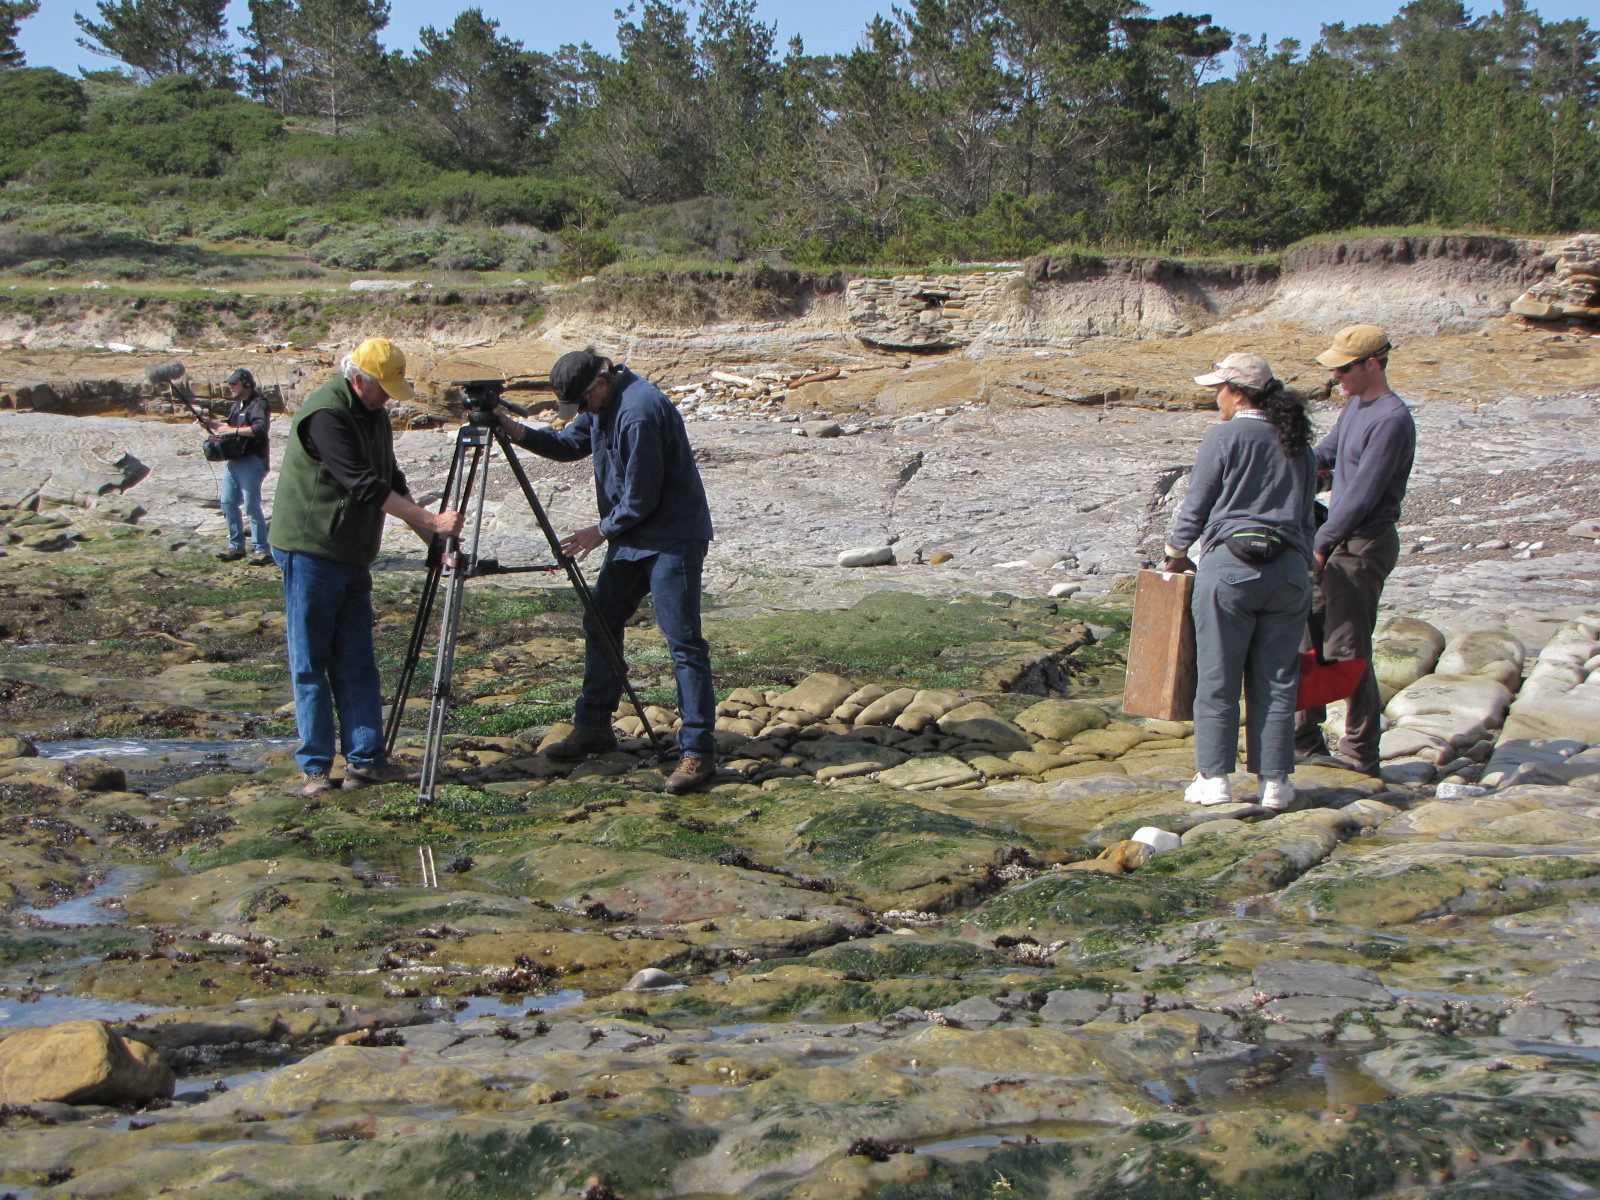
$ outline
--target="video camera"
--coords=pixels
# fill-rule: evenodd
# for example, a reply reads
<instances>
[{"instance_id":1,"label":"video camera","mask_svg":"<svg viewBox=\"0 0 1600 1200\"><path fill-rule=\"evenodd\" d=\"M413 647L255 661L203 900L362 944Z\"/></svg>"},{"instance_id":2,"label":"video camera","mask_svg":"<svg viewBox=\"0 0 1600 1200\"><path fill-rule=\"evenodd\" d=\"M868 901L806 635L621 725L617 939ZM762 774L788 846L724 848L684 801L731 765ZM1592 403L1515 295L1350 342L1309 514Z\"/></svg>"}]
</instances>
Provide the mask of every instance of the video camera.
<instances>
[{"instance_id":1,"label":"video camera","mask_svg":"<svg viewBox=\"0 0 1600 1200\"><path fill-rule=\"evenodd\" d=\"M469 423L478 426L490 426L495 424L494 409L502 407L520 417L529 416L529 410L504 399L504 392L508 390L554 391L548 377L525 377L517 379L484 379L451 381L448 386L461 403Z\"/></svg>"}]
</instances>

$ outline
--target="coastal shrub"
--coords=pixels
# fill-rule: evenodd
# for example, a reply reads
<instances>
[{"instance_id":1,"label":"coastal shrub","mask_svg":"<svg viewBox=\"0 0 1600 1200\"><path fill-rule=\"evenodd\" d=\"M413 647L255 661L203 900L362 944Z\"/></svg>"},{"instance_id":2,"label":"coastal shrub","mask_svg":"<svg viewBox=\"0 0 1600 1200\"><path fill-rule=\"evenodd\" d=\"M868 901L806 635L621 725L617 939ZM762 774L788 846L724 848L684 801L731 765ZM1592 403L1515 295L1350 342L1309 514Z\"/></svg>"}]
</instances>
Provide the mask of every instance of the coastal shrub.
<instances>
[{"instance_id":1,"label":"coastal shrub","mask_svg":"<svg viewBox=\"0 0 1600 1200\"><path fill-rule=\"evenodd\" d=\"M518 223L546 230L562 228L580 212L594 208L594 197L575 181L527 175L495 177L454 170L388 189L371 198L373 210L393 216L495 226Z\"/></svg>"},{"instance_id":2,"label":"coastal shrub","mask_svg":"<svg viewBox=\"0 0 1600 1200\"><path fill-rule=\"evenodd\" d=\"M606 228L634 258L697 258L723 262L741 262L776 251L772 228L771 204L728 197L707 196L673 203L636 209L617 216Z\"/></svg>"},{"instance_id":3,"label":"coastal shrub","mask_svg":"<svg viewBox=\"0 0 1600 1200\"><path fill-rule=\"evenodd\" d=\"M574 280L593 273L621 259L622 251L620 243L608 233L586 228L572 228L561 234L561 249L551 270L559 279Z\"/></svg>"},{"instance_id":4,"label":"coastal shrub","mask_svg":"<svg viewBox=\"0 0 1600 1200\"><path fill-rule=\"evenodd\" d=\"M394 271L424 268L475 271L503 269L520 270L533 266L543 245L492 231L455 230L436 225L403 227L365 225L356 229L332 234L313 244L309 254L320 265L358 271Z\"/></svg>"},{"instance_id":5,"label":"coastal shrub","mask_svg":"<svg viewBox=\"0 0 1600 1200\"><path fill-rule=\"evenodd\" d=\"M282 136L281 123L270 111L225 89L209 88L191 76L175 75L155 80L147 86L90 111L82 133L75 136L81 150L89 152L95 163L129 163L152 175L216 177L236 152L277 142Z\"/></svg>"},{"instance_id":6,"label":"coastal shrub","mask_svg":"<svg viewBox=\"0 0 1600 1200\"><path fill-rule=\"evenodd\" d=\"M27 165L33 149L60 135L79 131L90 106L84 88L67 76L49 68L20 68L0 72L0 111L6 115L0 123L0 177L10 177Z\"/></svg>"}]
</instances>

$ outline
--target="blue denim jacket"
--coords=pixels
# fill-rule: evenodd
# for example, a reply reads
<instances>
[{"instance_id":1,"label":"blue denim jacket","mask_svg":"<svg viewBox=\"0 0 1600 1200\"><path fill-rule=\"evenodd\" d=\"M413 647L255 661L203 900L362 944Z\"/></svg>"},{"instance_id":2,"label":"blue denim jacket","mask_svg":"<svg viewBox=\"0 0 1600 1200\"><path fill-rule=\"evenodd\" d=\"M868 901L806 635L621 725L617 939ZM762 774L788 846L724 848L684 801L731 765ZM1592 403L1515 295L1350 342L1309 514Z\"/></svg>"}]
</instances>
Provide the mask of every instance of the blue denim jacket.
<instances>
[{"instance_id":1,"label":"blue denim jacket","mask_svg":"<svg viewBox=\"0 0 1600 1200\"><path fill-rule=\"evenodd\" d=\"M679 547L686 541L710 541L713 531L707 498L680 413L655 386L622 366L617 370L619 390L599 414L582 413L560 432L524 425L521 445L546 458L566 462L592 455L600 529L618 557L638 557Z\"/></svg>"}]
</instances>

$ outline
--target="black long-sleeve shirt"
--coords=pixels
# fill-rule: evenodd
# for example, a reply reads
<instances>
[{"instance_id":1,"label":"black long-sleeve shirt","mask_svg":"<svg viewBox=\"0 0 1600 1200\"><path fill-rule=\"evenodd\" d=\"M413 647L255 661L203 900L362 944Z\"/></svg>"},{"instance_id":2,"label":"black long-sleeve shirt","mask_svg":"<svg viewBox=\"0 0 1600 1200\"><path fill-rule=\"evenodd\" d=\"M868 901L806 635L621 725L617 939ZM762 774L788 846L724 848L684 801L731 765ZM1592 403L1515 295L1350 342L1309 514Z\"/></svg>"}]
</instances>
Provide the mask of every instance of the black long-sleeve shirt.
<instances>
[{"instance_id":1,"label":"black long-sleeve shirt","mask_svg":"<svg viewBox=\"0 0 1600 1200\"><path fill-rule=\"evenodd\" d=\"M314 412L297 427L302 444L311 457L322 464L337 481L348 490L357 502L381 507L392 492L409 497L407 481L398 464L390 478L382 479L372 469L354 432L332 412ZM388 421L388 412L379 410L362 414L374 419Z\"/></svg>"}]
</instances>

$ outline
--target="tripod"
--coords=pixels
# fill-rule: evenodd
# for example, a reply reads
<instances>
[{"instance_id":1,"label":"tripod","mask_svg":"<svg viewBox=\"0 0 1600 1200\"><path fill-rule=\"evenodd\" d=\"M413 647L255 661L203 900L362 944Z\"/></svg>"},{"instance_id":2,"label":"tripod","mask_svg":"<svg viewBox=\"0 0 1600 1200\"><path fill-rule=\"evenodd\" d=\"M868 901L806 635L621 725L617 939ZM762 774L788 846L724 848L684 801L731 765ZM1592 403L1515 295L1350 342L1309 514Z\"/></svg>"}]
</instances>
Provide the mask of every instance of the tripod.
<instances>
[{"instance_id":1,"label":"tripod","mask_svg":"<svg viewBox=\"0 0 1600 1200\"><path fill-rule=\"evenodd\" d=\"M592 594L574 558L562 552L560 541L536 495L523 466L493 413L501 405L524 417L526 411L502 399L503 381L480 380L457 383L465 400L467 422L459 429L440 507L471 515L460 536L446 539L429 554L428 572L385 731L386 752L393 753L405 704L410 693L441 584L448 579L442 603L418 800L427 804L433 800L443 730L452 700L453 667L466 580L482 575L564 570L586 616L586 630L596 631L603 650L640 719L650 746L660 749L656 735L628 676L622 647L599 617ZM497 443L554 555L555 562L508 568L479 555L489 458Z\"/></svg>"}]
</instances>

